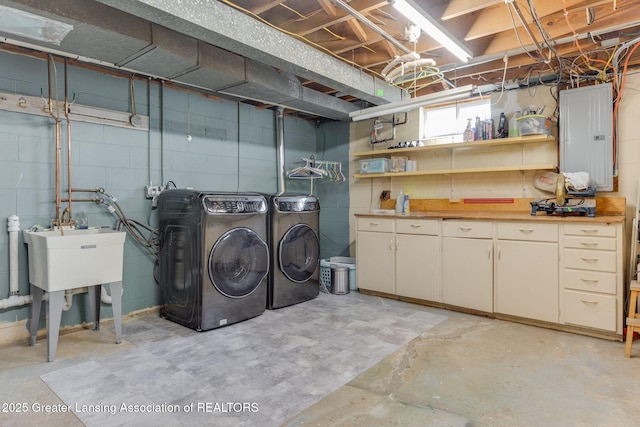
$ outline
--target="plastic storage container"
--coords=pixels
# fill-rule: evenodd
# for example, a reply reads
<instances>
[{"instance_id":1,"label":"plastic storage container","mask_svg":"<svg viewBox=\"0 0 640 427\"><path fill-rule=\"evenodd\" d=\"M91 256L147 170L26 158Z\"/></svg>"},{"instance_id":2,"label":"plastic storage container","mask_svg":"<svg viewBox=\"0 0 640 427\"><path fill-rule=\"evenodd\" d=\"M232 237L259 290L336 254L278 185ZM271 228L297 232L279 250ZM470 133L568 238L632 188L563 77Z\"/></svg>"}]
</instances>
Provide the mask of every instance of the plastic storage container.
<instances>
[{"instance_id":1,"label":"plastic storage container","mask_svg":"<svg viewBox=\"0 0 640 427\"><path fill-rule=\"evenodd\" d=\"M551 120L547 116L541 115L528 115L518 118L518 126L519 136L534 135L551 135Z\"/></svg>"},{"instance_id":2,"label":"plastic storage container","mask_svg":"<svg viewBox=\"0 0 640 427\"><path fill-rule=\"evenodd\" d=\"M343 267L347 267L349 270L349 289L354 291L358 289L356 279L356 258L350 257L331 257L329 258L321 259L320 264L320 279L327 288L330 288L332 282L331 271L331 266L332 264Z\"/></svg>"},{"instance_id":3,"label":"plastic storage container","mask_svg":"<svg viewBox=\"0 0 640 427\"><path fill-rule=\"evenodd\" d=\"M359 161L360 165L360 174L382 173L389 172L390 168L390 159L384 158L379 158L377 159L367 159Z\"/></svg>"}]
</instances>

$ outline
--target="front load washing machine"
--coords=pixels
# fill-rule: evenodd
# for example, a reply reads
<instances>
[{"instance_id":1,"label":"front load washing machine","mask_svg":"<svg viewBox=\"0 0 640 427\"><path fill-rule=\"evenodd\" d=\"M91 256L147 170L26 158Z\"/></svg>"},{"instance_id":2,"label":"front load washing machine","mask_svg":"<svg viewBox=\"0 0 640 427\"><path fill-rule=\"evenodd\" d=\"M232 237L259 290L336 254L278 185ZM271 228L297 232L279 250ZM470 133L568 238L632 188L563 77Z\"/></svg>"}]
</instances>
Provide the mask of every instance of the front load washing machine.
<instances>
[{"instance_id":1,"label":"front load washing machine","mask_svg":"<svg viewBox=\"0 0 640 427\"><path fill-rule=\"evenodd\" d=\"M159 278L162 300L160 316L198 331L204 331L242 321L262 314L265 309L269 263L269 249L267 243L267 199L262 195L250 193L226 193L176 189L163 191L158 199L160 239L159 262Z\"/></svg>"},{"instance_id":2,"label":"front load washing machine","mask_svg":"<svg viewBox=\"0 0 640 427\"><path fill-rule=\"evenodd\" d=\"M274 309L299 303L316 298L319 294L319 258L320 254L319 233L319 222L320 204L318 198L314 196L284 194L271 196L269 202L270 220L269 245L271 249L271 265L270 269L267 308Z\"/></svg>"}]
</instances>

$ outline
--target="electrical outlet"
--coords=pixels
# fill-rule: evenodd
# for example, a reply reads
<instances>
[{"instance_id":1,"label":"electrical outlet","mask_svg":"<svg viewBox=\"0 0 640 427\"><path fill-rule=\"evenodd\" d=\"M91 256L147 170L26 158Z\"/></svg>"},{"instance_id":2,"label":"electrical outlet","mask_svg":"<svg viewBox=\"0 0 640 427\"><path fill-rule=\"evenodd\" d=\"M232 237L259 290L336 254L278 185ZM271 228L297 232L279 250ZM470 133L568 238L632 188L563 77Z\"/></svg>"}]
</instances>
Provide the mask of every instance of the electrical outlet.
<instances>
[{"instance_id":1,"label":"electrical outlet","mask_svg":"<svg viewBox=\"0 0 640 427\"><path fill-rule=\"evenodd\" d=\"M147 199L151 199L159 195L160 193L160 187L156 186L145 186L145 196Z\"/></svg>"}]
</instances>

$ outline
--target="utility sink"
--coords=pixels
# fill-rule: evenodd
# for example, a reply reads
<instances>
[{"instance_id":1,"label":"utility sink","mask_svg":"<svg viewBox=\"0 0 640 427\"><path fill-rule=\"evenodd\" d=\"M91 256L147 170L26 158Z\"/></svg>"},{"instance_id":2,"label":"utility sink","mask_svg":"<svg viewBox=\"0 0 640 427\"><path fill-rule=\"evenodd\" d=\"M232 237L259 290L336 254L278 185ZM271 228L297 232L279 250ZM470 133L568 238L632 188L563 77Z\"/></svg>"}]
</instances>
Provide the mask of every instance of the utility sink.
<instances>
[{"instance_id":1,"label":"utility sink","mask_svg":"<svg viewBox=\"0 0 640 427\"><path fill-rule=\"evenodd\" d=\"M24 241L28 246L29 283L45 291L49 292L122 281L123 263L123 251L126 232L94 227L86 229L64 229L62 234L60 230L32 231L23 231Z\"/></svg>"}]
</instances>

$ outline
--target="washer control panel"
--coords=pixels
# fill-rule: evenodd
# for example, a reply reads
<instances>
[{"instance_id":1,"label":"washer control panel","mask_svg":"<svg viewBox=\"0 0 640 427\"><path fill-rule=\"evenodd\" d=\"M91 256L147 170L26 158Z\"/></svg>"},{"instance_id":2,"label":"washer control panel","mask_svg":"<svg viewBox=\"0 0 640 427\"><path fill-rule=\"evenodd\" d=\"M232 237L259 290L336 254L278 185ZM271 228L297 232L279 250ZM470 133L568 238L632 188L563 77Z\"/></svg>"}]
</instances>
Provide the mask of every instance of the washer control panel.
<instances>
[{"instance_id":1,"label":"washer control panel","mask_svg":"<svg viewBox=\"0 0 640 427\"><path fill-rule=\"evenodd\" d=\"M205 196L203 199L203 204L206 211L211 214L233 214L256 213L264 213L267 211L267 207L265 198L261 196L244 196L240 195L236 196L230 195L226 196Z\"/></svg>"},{"instance_id":2,"label":"washer control panel","mask_svg":"<svg viewBox=\"0 0 640 427\"><path fill-rule=\"evenodd\" d=\"M302 196L283 196L279 197L274 197L274 203L278 212L309 212L318 211L320 208L318 198L311 196L306 197Z\"/></svg>"}]
</instances>

